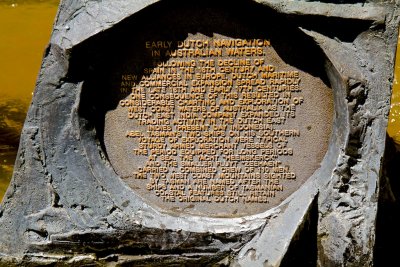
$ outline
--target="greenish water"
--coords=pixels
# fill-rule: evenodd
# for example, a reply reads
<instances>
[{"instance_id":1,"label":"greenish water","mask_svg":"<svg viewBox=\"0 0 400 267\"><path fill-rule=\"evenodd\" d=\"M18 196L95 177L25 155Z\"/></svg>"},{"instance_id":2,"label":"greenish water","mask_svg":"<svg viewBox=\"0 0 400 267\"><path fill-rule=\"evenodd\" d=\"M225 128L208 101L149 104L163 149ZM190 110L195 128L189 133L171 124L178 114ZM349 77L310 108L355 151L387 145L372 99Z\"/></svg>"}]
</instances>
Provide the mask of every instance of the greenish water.
<instances>
[{"instance_id":1,"label":"greenish water","mask_svg":"<svg viewBox=\"0 0 400 267\"><path fill-rule=\"evenodd\" d=\"M52 25L58 6L58 0L24 0L20 1L14 0L0 0L0 36L1 40L0 45L0 200L1 200L7 188L12 175L15 160L18 148L20 134L22 127L35 85L36 78L39 70L43 52L49 40Z\"/></svg>"},{"instance_id":2,"label":"greenish water","mask_svg":"<svg viewBox=\"0 0 400 267\"><path fill-rule=\"evenodd\" d=\"M397 51L395 67L395 72L393 86L393 91L392 95L391 108L389 117L389 121L387 131L390 137L392 137L397 146L400 147L400 39L399 37L397 47Z\"/></svg>"},{"instance_id":3,"label":"greenish water","mask_svg":"<svg viewBox=\"0 0 400 267\"><path fill-rule=\"evenodd\" d=\"M15 4L19 5L28 4L47 4L55 6L58 6L60 0L0 0L0 4L7 5L11 5Z\"/></svg>"},{"instance_id":4,"label":"greenish water","mask_svg":"<svg viewBox=\"0 0 400 267\"><path fill-rule=\"evenodd\" d=\"M23 101L15 99L9 99L0 102L0 179L0 194L3 194L5 192L12 174L13 167L18 147L19 139L20 132L26 115L27 105L26 106L27 100Z\"/></svg>"}]
</instances>

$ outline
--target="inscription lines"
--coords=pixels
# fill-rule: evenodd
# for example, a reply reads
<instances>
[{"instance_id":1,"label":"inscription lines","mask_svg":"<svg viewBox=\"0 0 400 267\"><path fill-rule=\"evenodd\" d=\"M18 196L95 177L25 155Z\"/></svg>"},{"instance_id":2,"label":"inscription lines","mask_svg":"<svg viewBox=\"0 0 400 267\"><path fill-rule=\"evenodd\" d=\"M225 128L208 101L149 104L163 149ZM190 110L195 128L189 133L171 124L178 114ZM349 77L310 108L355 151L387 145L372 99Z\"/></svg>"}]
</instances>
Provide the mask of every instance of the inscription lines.
<instances>
[{"instance_id":1,"label":"inscription lines","mask_svg":"<svg viewBox=\"0 0 400 267\"><path fill-rule=\"evenodd\" d=\"M270 48L270 41L261 39L242 40L238 39L216 39L210 40L161 41L146 41L144 45L154 60L153 66L144 68L144 76L139 80L138 76L124 73L121 77L121 92L131 91L129 97L118 102L121 107L126 109L127 118L146 128L146 131L126 130L126 137L138 146L132 150L132 155L146 157L146 163L131 175L134 179L147 180L146 189L164 202L237 203L267 203L285 190L281 180L292 181L296 179L296 174L286 162L295 152L290 146L291 141L300 136L300 130L285 128L286 121L296 118L296 108L305 101L301 93L301 78L298 70L278 70L265 56ZM162 62L157 59L163 54L169 57L168 61Z\"/></svg>"}]
</instances>

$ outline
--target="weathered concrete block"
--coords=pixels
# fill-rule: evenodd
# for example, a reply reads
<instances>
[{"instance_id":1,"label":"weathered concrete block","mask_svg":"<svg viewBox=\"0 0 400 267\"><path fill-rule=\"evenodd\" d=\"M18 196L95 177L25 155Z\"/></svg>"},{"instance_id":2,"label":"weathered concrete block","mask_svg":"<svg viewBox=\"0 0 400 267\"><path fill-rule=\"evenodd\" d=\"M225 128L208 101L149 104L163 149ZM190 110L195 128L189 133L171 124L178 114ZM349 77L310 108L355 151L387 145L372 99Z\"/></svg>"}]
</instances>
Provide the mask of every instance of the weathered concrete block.
<instances>
[{"instance_id":1,"label":"weathered concrete block","mask_svg":"<svg viewBox=\"0 0 400 267\"><path fill-rule=\"evenodd\" d=\"M0 208L0 265L85 264L135 266L187 265L246 266L292 266L294 262L303 266L372 266L381 164L390 99L399 14L397 4L373 0L363 4L348 0L338 4L309 1L177 1L65 1L61 2L50 43L44 57L33 100L23 130L13 179Z\"/></svg>"}]
</instances>

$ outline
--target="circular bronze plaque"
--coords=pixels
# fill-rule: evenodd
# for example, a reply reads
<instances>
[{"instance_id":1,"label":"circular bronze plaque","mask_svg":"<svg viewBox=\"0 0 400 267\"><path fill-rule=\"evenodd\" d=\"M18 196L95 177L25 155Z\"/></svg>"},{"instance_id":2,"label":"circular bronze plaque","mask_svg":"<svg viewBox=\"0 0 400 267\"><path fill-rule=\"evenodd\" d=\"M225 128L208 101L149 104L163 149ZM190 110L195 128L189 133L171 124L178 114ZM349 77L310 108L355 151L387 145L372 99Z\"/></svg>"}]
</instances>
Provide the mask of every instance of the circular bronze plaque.
<instances>
[{"instance_id":1,"label":"circular bronze plaque","mask_svg":"<svg viewBox=\"0 0 400 267\"><path fill-rule=\"evenodd\" d=\"M113 64L118 67L103 85L109 91L116 92L112 100L115 105L106 112L104 128L104 143L108 157L115 171L132 190L150 204L166 211L217 217L236 217L259 213L277 205L298 189L319 167L328 147L333 117L333 92L316 72L323 73L323 68L316 68L316 62L322 66L323 59L318 52L298 30L292 30L288 27L273 30L260 24L248 25L238 16L214 14L210 11L176 11L179 15L167 14L162 10L166 21L160 18L147 25L125 46L126 56Z\"/></svg>"},{"instance_id":2,"label":"circular bronze plaque","mask_svg":"<svg viewBox=\"0 0 400 267\"><path fill-rule=\"evenodd\" d=\"M285 63L275 51L272 43L266 39L240 39L217 35L210 38L197 33L182 41L166 40L154 40L144 41L143 45L154 58L154 65L143 68L142 78L125 72L121 76L121 85L129 88L130 94L119 101L117 108L106 113L105 130L105 143L110 162L119 176L138 194L150 202L166 210L179 211L210 216L242 216L261 212L278 204L296 190L318 167L326 152L332 125L332 92L321 80ZM160 55L170 57L164 61L157 61Z\"/></svg>"}]
</instances>

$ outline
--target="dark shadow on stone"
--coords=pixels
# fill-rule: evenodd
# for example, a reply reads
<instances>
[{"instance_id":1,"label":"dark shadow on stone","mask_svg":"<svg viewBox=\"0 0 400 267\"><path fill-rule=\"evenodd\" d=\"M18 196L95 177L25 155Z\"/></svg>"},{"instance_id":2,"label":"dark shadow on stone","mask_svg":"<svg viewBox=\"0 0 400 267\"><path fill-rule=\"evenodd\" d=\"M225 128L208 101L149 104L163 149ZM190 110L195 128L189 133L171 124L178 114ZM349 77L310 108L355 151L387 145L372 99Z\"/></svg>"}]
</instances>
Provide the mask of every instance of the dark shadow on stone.
<instances>
[{"instance_id":1,"label":"dark shadow on stone","mask_svg":"<svg viewBox=\"0 0 400 267\"><path fill-rule=\"evenodd\" d=\"M400 174L400 151L396 150L393 140L387 137L386 148L383 165L383 173L380 182L380 187L376 229L376 237L374 253L374 266L379 267L393 266L393 263L397 262L398 258L397 259L398 248L397 243L400 238L400 215L400 179L399 181Z\"/></svg>"},{"instance_id":2,"label":"dark shadow on stone","mask_svg":"<svg viewBox=\"0 0 400 267\"><path fill-rule=\"evenodd\" d=\"M225 244L237 242L241 235L223 234L214 234L211 239L209 234L191 233L184 232L176 233L167 230L159 229L142 228L129 231L114 231L102 235L100 239L97 233L89 233L75 234L68 236L54 238L51 243L45 245L33 246L30 248L38 253L51 251L54 253L67 253L72 250L74 253L89 254L94 254L98 262L118 262L118 266L214 266L229 254L230 250L221 250L219 244L223 243ZM254 237L255 231L247 235L243 240L247 242ZM118 259L119 255L124 255L125 260ZM168 245L160 243L167 240Z\"/></svg>"},{"instance_id":3,"label":"dark shadow on stone","mask_svg":"<svg viewBox=\"0 0 400 267\"><path fill-rule=\"evenodd\" d=\"M350 43L354 41L358 35L358 34L367 30L372 26L373 22L371 21L365 20L347 19L330 17L315 15L309 15L305 16L293 18L293 21L297 23L299 27L309 30L315 31L328 37L332 39L336 39L343 42L348 42Z\"/></svg>"},{"instance_id":4,"label":"dark shadow on stone","mask_svg":"<svg viewBox=\"0 0 400 267\"><path fill-rule=\"evenodd\" d=\"M317 196L310 207L305 222L299 228L292 241L284 258L281 263L280 267L291 267L295 266L308 267L313 267L317 266L317 236L318 214Z\"/></svg>"},{"instance_id":5,"label":"dark shadow on stone","mask_svg":"<svg viewBox=\"0 0 400 267\"><path fill-rule=\"evenodd\" d=\"M286 63L323 80L330 87L324 67L325 56L318 46L294 24L284 16L265 6L246 0L234 4L230 1L213 1L191 2L179 1L164 1L150 6L121 22L110 29L96 35L71 50L71 62L67 78L69 82L74 82L84 81L79 108L79 115L84 119L82 125L87 130L96 129L97 137L102 145L105 153L103 136L105 115L108 111L116 108L120 100L126 98L130 92L130 87L120 89L121 75L129 73L138 77L139 82L145 74L144 68L155 68L154 59L144 45L145 41L164 40L183 41L191 34L199 33L211 37L214 33L233 38L252 39L268 39L277 53ZM165 62L170 58L162 56L156 61ZM174 46L171 50L178 49Z\"/></svg>"}]
</instances>

